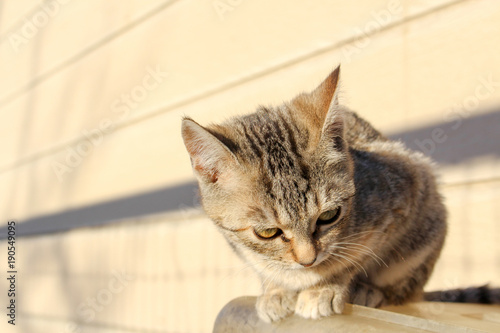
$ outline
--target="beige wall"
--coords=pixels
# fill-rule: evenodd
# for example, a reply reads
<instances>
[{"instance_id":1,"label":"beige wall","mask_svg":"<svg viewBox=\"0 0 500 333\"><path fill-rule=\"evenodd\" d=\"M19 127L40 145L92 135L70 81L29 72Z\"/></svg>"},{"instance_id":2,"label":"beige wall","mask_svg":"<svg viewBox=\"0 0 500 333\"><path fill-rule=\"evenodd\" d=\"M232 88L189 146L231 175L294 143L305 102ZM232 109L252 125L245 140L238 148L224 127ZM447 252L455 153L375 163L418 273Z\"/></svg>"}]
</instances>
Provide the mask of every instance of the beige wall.
<instances>
[{"instance_id":1,"label":"beige wall","mask_svg":"<svg viewBox=\"0 0 500 333\"><path fill-rule=\"evenodd\" d=\"M202 213L192 209L192 200L164 204L168 212L150 208L137 198L162 198L162 191L192 186L193 176L180 136L180 118L187 114L204 124L251 111L259 104L276 104L318 84L337 63L342 63L342 100L389 135L403 138L413 147L423 146L440 164L438 169L450 216L450 236L429 288L442 288L490 282L500 284L500 247L497 241L500 230L500 149L498 144L500 125L500 3L496 1L429 1L365 0L354 3L343 1L186 0L110 1L45 1L26 0L0 2L0 152L0 217L17 220L19 233L31 234L18 240L18 324L15 328L0 321L1 332L123 332L153 330L160 332L209 332L217 311L228 301L240 295L259 293L259 284L251 270L238 260ZM5 278L0 279L0 305L7 302ZM0 258L6 258L5 235L0 243Z\"/></svg>"}]
</instances>

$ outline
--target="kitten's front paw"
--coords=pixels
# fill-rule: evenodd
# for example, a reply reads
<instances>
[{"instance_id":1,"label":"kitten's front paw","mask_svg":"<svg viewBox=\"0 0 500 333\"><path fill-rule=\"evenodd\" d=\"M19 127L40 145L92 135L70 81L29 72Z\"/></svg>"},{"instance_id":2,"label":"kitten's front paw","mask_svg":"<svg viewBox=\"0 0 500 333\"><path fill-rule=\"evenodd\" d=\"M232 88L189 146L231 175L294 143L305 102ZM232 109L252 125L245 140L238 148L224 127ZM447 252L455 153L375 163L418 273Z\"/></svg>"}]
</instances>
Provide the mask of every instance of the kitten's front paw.
<instances>
[{"instance_id":1,"label":"kitten's front paw","mask_svg":"<svg viewBox=\"0 0 500 333\"><path fill-rule=\"evenodd\" d=\"M364 283L358 283L355 287L352 297L352 303L355 304L370 307L375 307L373 308L379 307L385 304L385 297L381 290L377 288Z\"/></svg>"},{"instance_id":2,"label":"kitten's front paw","mask_svg":"<svg viewBox=\"0 0 500 333\"><path fill-rule=\"evenodd\" d=\"M333 313L340 314L343 312L344 306L347 299L347 288L339 285L332 285L319 288L303 290L299 295L295 309L295 313L305 318L318 319L318 318L332 315Z\"/></svg>"},{"instance_id":3,"label":"kitten's front paw","mask_svg":"<svg viewBox=\"0 0 500 333\"><path fill-rule=\"evenodd\" d=\"M297 300L297 292L280 289L275 289L258 297L256 305L257 313L261 320L268 322L278 321L284 318L293 314L295 305Z\"/></svg>"}]
</instances>

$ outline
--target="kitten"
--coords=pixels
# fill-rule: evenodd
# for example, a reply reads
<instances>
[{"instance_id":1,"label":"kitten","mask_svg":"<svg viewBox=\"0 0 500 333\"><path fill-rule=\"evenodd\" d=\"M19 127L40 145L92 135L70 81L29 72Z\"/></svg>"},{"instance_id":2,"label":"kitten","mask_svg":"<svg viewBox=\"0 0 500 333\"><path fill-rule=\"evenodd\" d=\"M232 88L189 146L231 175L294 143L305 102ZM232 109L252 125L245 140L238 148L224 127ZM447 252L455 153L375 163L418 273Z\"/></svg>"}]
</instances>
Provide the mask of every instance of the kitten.
<instances>
[{"instance_id":1,"label":"kitten","mask_svg":"<svg viewBox=\"0 0 500 333\"><path fill-rule=\"evenodd\" d=\"M253 267L263 280L263 294L257 300L257 311L261 319L269 322L276 321L295 313L305 318L316 318L342 312L346 302L375 307L422 299L424 286L440 253L446 233L446 212L437 189L431 161L420 153L409 151L401 143L388 140L363 119L339 104L337 96L340 69L336 68L313 92L300 94L290 102L271 108L260 107L255 113L232 119L222 124L203 127L187 117L182 122L182 134L200 189L204 209L239 256Z\"/></svg>"}]
</instances>

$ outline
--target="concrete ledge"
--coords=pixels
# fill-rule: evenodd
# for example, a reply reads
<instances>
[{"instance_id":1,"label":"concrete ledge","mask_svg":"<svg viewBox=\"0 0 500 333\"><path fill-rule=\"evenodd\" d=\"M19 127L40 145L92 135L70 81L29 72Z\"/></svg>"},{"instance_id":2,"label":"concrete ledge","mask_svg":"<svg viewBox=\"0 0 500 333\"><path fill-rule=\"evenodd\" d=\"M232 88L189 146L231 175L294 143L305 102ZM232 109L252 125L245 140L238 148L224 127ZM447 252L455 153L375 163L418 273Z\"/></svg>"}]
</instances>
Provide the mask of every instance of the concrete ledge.
<instances>
[{"instance_id":1,"label":"concrete ledge","mask_svg":"<svg viewBox=\"0 0 500 333\"><path fill-rule=\"evenodd\" d=\"M214 328L214 333L222 333L239 332L243 333L264 332L280 332L315 333L338 332L356 333L363 332L376 332L380 331L389 332L422 332L419 330L406 330L406 328L392 323L381 322L375 319L362 317L352 313L355 306L347 305L344 315L338 315L318 320L306 320L296 316L290 317L278 323L269 324L264 322L259 319L255 310L256 297L242 297L234 300L227 304L220 312L216 320Z\"/></svg>"},{"instance_id":2,"label":"concrete ledge","mask_svg":"<svg viewBox=\"0 0 500 333\"><path fill-rule=\"evenodd\" d=\"M213 333L225 333L236 332L241 333L268 332L279 333L283 332L312 333L341 332L345 333L374 332L442 332L446 333L465 332L469 333L486 332L500 332L500 310L500 306L442 303L428 303L424 302L395 307L389 307L382 309L375 309L354 305L347 304L344 314L316 320L306 320L296 316L290 317L278 323L268 324L259 319L255 310L256 297L246 297L236 299L230 302L220 311L214 326Z\"/></svg>"}]
</instances>

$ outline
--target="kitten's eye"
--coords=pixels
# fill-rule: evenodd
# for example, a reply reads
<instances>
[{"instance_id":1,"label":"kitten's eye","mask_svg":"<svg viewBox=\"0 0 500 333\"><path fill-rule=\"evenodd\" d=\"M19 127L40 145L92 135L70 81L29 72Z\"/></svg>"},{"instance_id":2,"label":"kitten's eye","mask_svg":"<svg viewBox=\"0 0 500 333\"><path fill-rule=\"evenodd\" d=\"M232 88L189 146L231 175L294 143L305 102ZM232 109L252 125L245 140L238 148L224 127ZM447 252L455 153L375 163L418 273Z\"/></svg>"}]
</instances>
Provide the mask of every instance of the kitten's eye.
<instances>
[{"instance_id":1,"label":"kitten's eye","mask_svg":"<svg viewBox=\"0 0 500 333\"><path fill-rule=\"evenodd\" d=\"M335 222L339 219L341 211L340 207L333 210L330 210L322 213L318 218L316 225L327 225Z\"/></svg>"},{"instance_id":2,"label":"kitten's eye","mask_svg":"<svg viewBox=\"0 0 500 333\"><path fill-rule=\"evenodd\" d=\"M268 229L264 229L258 230L254 229L254 233L259 237L263 239L271 239L276 237L282 233L282 232L280 229L276 228L266 228Z\"/></svg>"}]
</instances>

